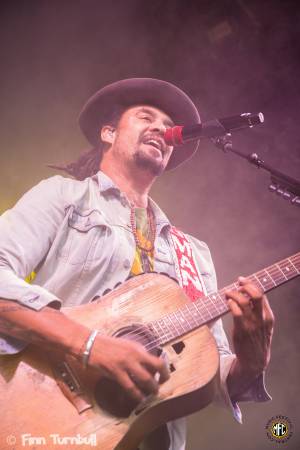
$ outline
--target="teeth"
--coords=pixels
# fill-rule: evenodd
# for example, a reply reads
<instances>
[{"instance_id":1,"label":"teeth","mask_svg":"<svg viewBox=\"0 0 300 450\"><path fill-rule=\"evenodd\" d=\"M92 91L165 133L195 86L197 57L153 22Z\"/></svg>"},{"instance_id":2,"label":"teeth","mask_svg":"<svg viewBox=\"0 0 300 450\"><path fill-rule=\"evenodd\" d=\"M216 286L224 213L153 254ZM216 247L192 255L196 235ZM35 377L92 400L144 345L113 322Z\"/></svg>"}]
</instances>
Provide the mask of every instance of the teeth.
<instances>
[{"instance_id":1,"label":"teeth","mask_svg":"<svg viewBox=\"0 0 300 450\"><path fill-rule=\"evenodd\" d=\"M159 149L161 149L161 147L160 143L156 141L151 139L151 140L146 141L146 145L147 144L153 145Z\"/></svg>"}]
</instances>

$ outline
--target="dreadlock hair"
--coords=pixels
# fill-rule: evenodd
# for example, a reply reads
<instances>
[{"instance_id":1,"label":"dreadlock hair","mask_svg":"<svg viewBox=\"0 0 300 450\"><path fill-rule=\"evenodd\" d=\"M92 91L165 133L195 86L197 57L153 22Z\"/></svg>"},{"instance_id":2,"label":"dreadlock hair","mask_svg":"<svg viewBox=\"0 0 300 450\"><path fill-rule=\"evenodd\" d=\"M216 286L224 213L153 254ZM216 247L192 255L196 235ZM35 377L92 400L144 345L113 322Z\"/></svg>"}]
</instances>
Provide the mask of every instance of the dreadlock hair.
<instances>
[{"instance_id":1,"label":"dreadlock hair","mask_svg":"<svg viewBox=\"0 0 300 450\"><path fill-rule=\"evenodd\" d=\"M107 144L101 141L100 140L98 146L84 151L76 160L70 163L60 165L52 164L48 164L46 166L54 169L61 170L65 172L73 177L78 180L83 180L88 177L92 176L98 172L103 153L106 148L107 148ZM105 117L103 124L112 126L116 128L122 115L126 108L125 106L119 106L121 105L115 107L113 111Z\"/></svg>"}]
</instances>

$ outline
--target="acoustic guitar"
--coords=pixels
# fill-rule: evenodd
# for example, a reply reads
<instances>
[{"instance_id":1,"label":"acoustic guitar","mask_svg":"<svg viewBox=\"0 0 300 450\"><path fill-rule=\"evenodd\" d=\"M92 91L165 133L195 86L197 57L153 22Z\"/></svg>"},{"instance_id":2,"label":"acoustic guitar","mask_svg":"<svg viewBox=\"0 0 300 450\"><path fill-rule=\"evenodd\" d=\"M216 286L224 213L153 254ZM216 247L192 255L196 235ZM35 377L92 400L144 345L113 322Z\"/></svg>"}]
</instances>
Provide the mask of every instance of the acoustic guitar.
<instances>
[{"instance_id":1,"label":"acoustic guitar","mask_svg":"<svg viewBox=\"0 0 300 450\"><path fill-rule=\"evenodd\" d=\"M148 351L159 356L163 352L171 372L170 380L161 385L158 395L147 397L145 401L139 404L134 403L119 385L91 370L83 370L75 360L42 350L31 344L17 355L8 355L0 357L0 403L1 411L0 450L42 449L80 449L95 448L103 450L136 450L145 436L159 426L171 420L188 415L206 406L212 401L218 383L219 357L215 341L207 325L229 311L224 293L226 289L235 289L237 285L233 284L217 292L204 297L192 303L175 281L165 275L152 273L141 275L130 279L103 297L91 303L71 308L63 308L63 312L74 320L108 335L135 340L142 343ZM254 274L248 278L266 292L298 276L300 272L300 252Z\"/></svg>"}]
</instances>

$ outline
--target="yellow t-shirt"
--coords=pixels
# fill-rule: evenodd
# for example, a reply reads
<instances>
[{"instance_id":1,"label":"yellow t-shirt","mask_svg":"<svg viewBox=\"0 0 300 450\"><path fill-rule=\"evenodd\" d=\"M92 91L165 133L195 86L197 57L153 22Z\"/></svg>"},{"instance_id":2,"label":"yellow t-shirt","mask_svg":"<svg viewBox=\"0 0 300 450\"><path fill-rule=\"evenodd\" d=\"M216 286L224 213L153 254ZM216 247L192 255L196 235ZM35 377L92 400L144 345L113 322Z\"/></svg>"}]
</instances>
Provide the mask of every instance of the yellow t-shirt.
<instances>
[{"instance_id":1,"label":"yellow t-shirt","mask_svg":"<svg viewBox=\"0 0 300 450\"><path fill-rule=\"evenodd\" d=\"M25 280L27 283L31 283L35 278L36 274L33 270L25 279Z\"/></svg>"},{"instance_id":2,"label":"yellow t-shirt","mask_svg":"<svg viewBox=\"0 0 300 450\"><path fill-rule=\"evenodd\" d=\"M131 275L135 276L145 272L152 272L154 269L154 249L149 252L142 250L137 246L136 247L135 256L131 270ZM146 246L149 241L146 236L149 236L149 224L147 210L146 208L135 208L136 231L139 241L143 247Z\"/></svg>"}]
</instances>

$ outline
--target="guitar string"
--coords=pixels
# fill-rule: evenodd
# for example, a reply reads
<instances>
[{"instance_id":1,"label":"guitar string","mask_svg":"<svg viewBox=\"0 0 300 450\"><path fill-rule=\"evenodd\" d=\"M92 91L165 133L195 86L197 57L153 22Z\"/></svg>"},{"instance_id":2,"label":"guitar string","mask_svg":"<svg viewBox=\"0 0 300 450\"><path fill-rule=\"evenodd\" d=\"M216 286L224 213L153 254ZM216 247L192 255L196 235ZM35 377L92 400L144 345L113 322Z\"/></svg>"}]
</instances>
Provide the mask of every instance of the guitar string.
<instances>
[{"instance_id":1,"label":"guitar string","mask_svg":"<svg viewBox=\"0 0 300 450\"><path fill-rule=\"evenodd\" d=\"M193 303L187 304L178 310L159 319L167 329L167 333L156 319L156 322L163 332L162 334L159 333L155 340L148 342L145 347L149 351L155 348L161 340L166 338L170 340L180 336L181 334L173 335L168 325L166 325L165 320L168 319L171 323L171 325L178 334L178 323L182 327L184 334L194 329L211 320L217 316L211 317L205 317L202 313L210 313L210 310L206 309L204 304L200 305L204 310L200 311L196 305L197 301ZM272 272L272 276L281 272L283 273L281 269L275 267L275 265L270 267L272 270L263 269L255 274L248 277L252 282L252 278L256 285L262 286L262 284L257 282L256 278L259 273L268 273ZM132 335L136 337L144 336L146 324L133 331L123 334L127 337ZM196 322L194 316L191 316L191 311L190 305L196 306L198 311L198 318L202 319L200 323ZM224 294L225 290L229 289L233 286L236 287L236 283L233 284L222 289L214 294L210 294L202 299L213 297L219 294ZM176 314L182 314L183 308L187 309L188 304L188 313L191 317L186 317L183 315L183 322L179 320ZM172 322L171 315L175 316L174 318L178 321L177 325ZM193 319L194 323L191 327L188 319ZM271 276L272 281L270 287L274 287L273 277ZM224 303L223 298L222 306L226 306L226 310L228 311L228 307ZM216 311L220 314L227 312L225 311ZM183 323L185 326L189 324L189 329L184 328ZM295 259L300 259L300 255L297 254ZM282 264L285 261L279 261L278 265ZM264 289L268 290L270 288L265 286ZM297 273L297 269L294 269L294 273ZM136 342L141 342L137 338ZM213 302L210 303L216 307ZM285 277L286 281L290 280ZM297 264L298 261L293 261ZM150 346L155 343L155 346Z\"/></svg>"},{"instance_id":2,"label":"guitar string","mask_svg":"<svg viewBox=\"0 0 300 450\"><path fill-rule=\"evenodd\" d=\"M207 312L211 315L209 310L204 303L200 306L205 310L199 311L197 304L199 300L193 303L184 305L183 307L175 311L160 318L159 320L164 322L164 326L166 326L165 321L166 319L170 320L172 328L173 326L178 333L177 326L179 325L183 328L184 334L216 318L216 316L212 317L206 317L201 313ZM283 274L287 282L290 279L285 276L280 266L286 260L282 260L270 267L262 270L248 277L252 281L260 287L267 290L272 287L276 286L273 276L278 281L275 274L282 273L281 278ZM157 319L156 322L164 333L158 335L154 340L148 342L144 347L149 351L155 349L162 339L167 339L171 340L180 336L180 334L176 336L170 335L170 329L166 332L159 323ZM225 291L233 287L237 287L236 282L224 288L201 299L209 298L212 304L220 314L226 313L226 311L218 311L211 298L218 295L221 299L221 304L226 307L228 312L229 309L220 295L224 295ZM145 335L145 329L146 325L140 327L133 331L124 334L125 337L132 336L138 338ZM259 274L263 274L265 277L265 271L271 280L271 284L268 288L259 281ZM196 306L197 308L197 315L201 320L200 324L196 322L194 316L191 316L191 305ZM188 310L186 315L183 314L184 321L182 323L175 314L182 314L184 308ZM297 254L287 259L293 258L293 261L297 264L300 259L300 254ZM191 318L194 322L190 329L185 329L183 325L190 325L189 320ZM172 323L171 315L173 315L178 322L178 324ZM293 268L293 274L299 274L297 268ZM143 343L138 339L134 339L138 342ZM288 267L287 263L284 267ZM126 304L121 306L126 307ZM188 314L191 317L186 317ZM277 264L279 267L275 268ZM293 265L290 262L289 265Z\"/></svg>"},{"instance_id":3,"label":"guitar string","mask_svg":"<svg viewBox=\"0 0 300 450\"><path fill-rule=\"evenodd\" d=\"M268 271L265 274L266 270L267 269L264 269L260 271L255 274L248 277L248 278L260 287L262 287L267 290L272 287L274 287L274 283L273 279L275 278L277 282L279 278L274 276L274 275L283 271L276 268L275 267L272 271ZM217 312L222 312L224 311L219 311L215 305L212 300L215 295L215 298L218 293L223 294L225 290L231 289L233 287L237 287L235 282L231 285L227 286L227 287L222 289L216 293L208 295L207 298L211 299L211 305L215 306L217 310ZM259 279L259 274L263 274L264 277L271 278L271 281L269 281L263 285ZM141 334L144 334L144 331L141 326L140 330L139 328L131 332L125 334L126 336L130 336L132 334L137 336L138 335L137 331L141 330ZM159 319L162 321L168 317L166 316ZM293 273L297 272L296 271L295 268ZM177 311L180 313L180 310ZM194 317L191 318L194 320ZM279 265L281 262L277 264ZM269 275L271 272L271 276ZM187 312L191 313L191 311ZM300 259L300 254L299 257Z\"/></svg>"},{"instance_id":4,"label":"guitar string","mask_svg":"<svg viewBox=\"0 0 300 450\"><path fill-rule=\"evenodd\" d=\"M166 339L166 338L170 340L179 336L173 336L173 335L170 329L167 324L167 334L158 321L156 321L163 332L162 334L161 334L153 340L146 344L145 348L149 351L156 347L160 343L161 339ZM195 322L195 318L190 315L191 314L190 308L187 308L187 305L185 305L185 309L188 309L189 319L193 319L194 323L191 327L189 320L184 319L184 326L189 325L189 329L185 329L182 322L181 323L175 313L175 318L178 322L177 326L180 325L185 333L190 331L196 327L200 326L201 324L209 321L210 317L205 317L203 323ZM146 332L142 332L139 334L136 332L140 329L135 330L135 331L125 334L126 337L130 334L134 334L137 338ZM178 329L169 317L172 327L176 329L175 330L178 334ZM257 280L255 280L256 276L252 276L249 279L253 278L257 285ZM203 316L200 314L198 314L198 319L200 315L201 321L203 320ZM161 320L164 324L166 326L165 322L165 318L161 318ZM275 272L278 273L278 269L275 268ZM182 313L182 309L176 312ZM274 284L272 281L271 288ZM263 272L265 271L260 271ZM206 312L208 311L203 311ZM221 311L224 312L226 311Z\"/></svg>"}]
</instances>

